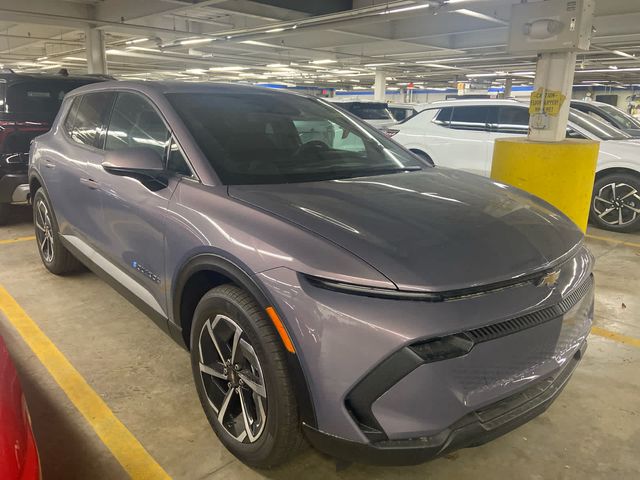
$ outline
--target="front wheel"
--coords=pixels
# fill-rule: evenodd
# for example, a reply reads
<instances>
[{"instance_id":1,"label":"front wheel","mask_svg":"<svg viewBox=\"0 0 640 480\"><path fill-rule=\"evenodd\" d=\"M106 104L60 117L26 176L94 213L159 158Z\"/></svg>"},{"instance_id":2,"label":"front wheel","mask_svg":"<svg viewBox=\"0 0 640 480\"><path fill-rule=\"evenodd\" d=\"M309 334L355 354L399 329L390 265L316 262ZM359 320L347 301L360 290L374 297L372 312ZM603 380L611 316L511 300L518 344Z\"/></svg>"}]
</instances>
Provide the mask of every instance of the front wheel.
<instances>
[{"instance_id":1,"label":"front wheel","mask_svg":"<svg viewBox=\"0 0 640 480\"><path fill-rule=\"evenodd\" d=\"M299 448L302 442L297 406L281 340L263 311L247 292L233 285L222 285L211 290L201 299L195 311L191 334L191 360L195 383L202 406L213 429L226 448L248 466L260 468L272 468L289 459Z\"/></svg>"},{"instance_id":2,"label":"front wheel","mask_svg":"<svg viewBox=\"0 0 640 480\"><path fill-rule=\"evenodd\" d=\"M632 232L640 229L640 175L629 173L613 173L604 176L595 182L590 214L590 219L594 225L607 230L621 232Z\"/></svg>"}]
</instances>

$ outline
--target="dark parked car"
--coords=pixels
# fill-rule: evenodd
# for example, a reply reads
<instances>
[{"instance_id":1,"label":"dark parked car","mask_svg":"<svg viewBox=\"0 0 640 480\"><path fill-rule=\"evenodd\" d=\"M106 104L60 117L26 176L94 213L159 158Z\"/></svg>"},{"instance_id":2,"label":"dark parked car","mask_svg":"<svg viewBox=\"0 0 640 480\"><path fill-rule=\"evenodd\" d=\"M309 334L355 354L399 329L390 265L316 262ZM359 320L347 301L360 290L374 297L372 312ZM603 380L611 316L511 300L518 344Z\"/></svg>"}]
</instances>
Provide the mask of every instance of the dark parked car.
<instances>
[{"instance_id":1,"label":"dark parked car","mask_svg":"<svg viewBox=\"0 0 640 480\"><path fill-rule=\"evenodd\" d=\"M104 78L86 77L73 77L60 75L18 74L10 72L0 73L0 225L5 219L11 204L27 204L29 192L27 178L29 143L35 137L48 131L66 93L73 89L86 84L104 80Z\"/></svg>"},{"instance_id":2,"label":"dark parked car","mask_svg":"<svg viewBox=\"0 0 640 480\"><path fill-rule=\"evenodd\" d=\"M454 449L483 443L518 426L544 411L561 391L584 353L593 315L592 256L582 243L583 235L563 213L525 192L468 173L431 166L366 124L323 100L267 89L235 85L119 82L82 87L66 97L54 129L33 141L29 181L34 200L35 229L43 265L56 275L72 271L79 261L92 268L190 351L196 387L208 419L224 445L247 465L270 468L292 457L304 436L319 449L343 459L384 464L414 464Z\"/></svg>"},{"instance_id":3,"label":"dark parked car","mask_svg":"<svg viewBox=\"0 0 640 480\"><path fill-rule=\"evenodd\" d=\"M640 120L613 106L603 102L572 100L571 107L582 112L593 116L608 123L630 135L637 138L640 137Z\"/></svg>"}]
</instances>

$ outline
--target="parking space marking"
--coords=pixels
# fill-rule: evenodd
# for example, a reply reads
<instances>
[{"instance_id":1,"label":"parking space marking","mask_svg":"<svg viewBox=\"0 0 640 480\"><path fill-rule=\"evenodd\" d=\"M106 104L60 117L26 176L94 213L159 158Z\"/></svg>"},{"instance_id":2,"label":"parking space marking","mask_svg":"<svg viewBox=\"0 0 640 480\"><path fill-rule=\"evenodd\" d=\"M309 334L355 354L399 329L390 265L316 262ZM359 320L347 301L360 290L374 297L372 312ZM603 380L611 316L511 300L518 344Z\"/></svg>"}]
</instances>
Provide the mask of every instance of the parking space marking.
<instances>
[{"instance_id":1,"label":"parking space marking","mask_svg":"<svg viewBox=\"0 0 640 480\"><path fill-rule=\"evenodd\" d=\"M593 326L590 332L595 335L628 345L640 348L640 339L614 332L598 327Z\"/></svg>"},{"instance_id":2,"label":"parking space marking","mask_svg":"<svg viewBox=\"0 0 640 480\"><path fill-rule=\"evenodd\" d=\"M638 243L623 241L608 237L589 234L586 234L585 237L589 239L593 239L607 242L636 248L640 248L640 243Z\"/></svg>"},{"instance_id":3,"label":"parking space marking","mask_svg":"<svg viewBox=\"0 0 640 480\"><path fill-rule=\"evenodd\" d=\"M35 240L36 236L26 236L24 237L19 237L12 239L0 240L0 245L4 245L22 242Z\"/></svg>"},{"instance_id":4,"label":"parking space marking","mask_svg":"<svg viewBox=\"0 0 640 480\"><path fill-rule=\"evenodd\" d=\"M167 479L171 478L116 416L101 398L89 385L62 353L6 290L0 284L0 307L10 323L18 332L75 406L85 418L105 445L133 479Z\"/></svg>"}]
</instances>

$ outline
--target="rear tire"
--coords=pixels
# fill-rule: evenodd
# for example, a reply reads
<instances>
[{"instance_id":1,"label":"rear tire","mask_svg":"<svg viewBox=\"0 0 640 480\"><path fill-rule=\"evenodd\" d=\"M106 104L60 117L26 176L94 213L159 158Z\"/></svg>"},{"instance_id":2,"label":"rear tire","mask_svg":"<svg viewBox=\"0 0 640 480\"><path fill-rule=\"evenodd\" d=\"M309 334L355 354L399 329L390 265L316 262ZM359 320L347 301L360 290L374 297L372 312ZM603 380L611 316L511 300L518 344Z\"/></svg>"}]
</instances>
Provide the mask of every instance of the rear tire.
<instances>
[{"instance_id":1,"label":"rear tire","mask_svg":"<svg viewBox=\"0 0 640 480\"><path fill-rule=\"evenodd\" d=\"M600 228L612 231L626 233L640 230L640 174L626 173L612 173L604 175L595 182L591 203L590 214L590 219L593 224Z\"/></svg>"},{"instance_id":2,"label":"rear tire","mask_svg":"<svg viewBox=\"0 0 640 480\"><path fill-rule=\"evenodd\" d=\"M81 269L81 264L66 248L61 242L58 225L49 200L41 187L34 196L33 203L33 218L37 244L41 260L45 267L52 273L56 275L63 275L77 271Z\"/></svg>"},{"instance_id":3,"label":"rear tire","mask_svg":"<svg viewBox=\"0 0 640 480\"><path fill-rule=\"evenodd\" d=\"M195 309L190 339L192 367L196 387L202 406L215 433L228 450L246 465L258 468L272 468L290 459L299 449L303 442L293 384L286 365L286 355L280 338L263 310L245 290L228 284L214 288L204 295Z\"/></svg>"}]
</instances>

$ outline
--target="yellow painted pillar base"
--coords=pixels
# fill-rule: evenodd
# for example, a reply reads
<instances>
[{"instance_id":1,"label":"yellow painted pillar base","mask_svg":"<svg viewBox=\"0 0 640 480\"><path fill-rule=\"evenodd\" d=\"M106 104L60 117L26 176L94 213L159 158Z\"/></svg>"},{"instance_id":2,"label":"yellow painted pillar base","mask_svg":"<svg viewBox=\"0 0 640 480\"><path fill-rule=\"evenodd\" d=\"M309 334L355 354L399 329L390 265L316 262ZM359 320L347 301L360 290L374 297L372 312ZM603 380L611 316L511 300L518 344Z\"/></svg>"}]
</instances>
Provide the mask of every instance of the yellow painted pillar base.
<instances>
[{"instance_id":1,"label":"yellow painted pillar base","mask_svg":"<svg viewBox=\"0 0 640 480\"><path fill-rule=\"evenodd\" d=\"M491 178L496 181L514 186L533 194L549 202L568 216L584 231L586 231L597 162L599 146L599 142L588 140L568 139L561 142L550 143L529 141L525 138L496 139L492 163Z\"/></svg>"}]
</instances>

